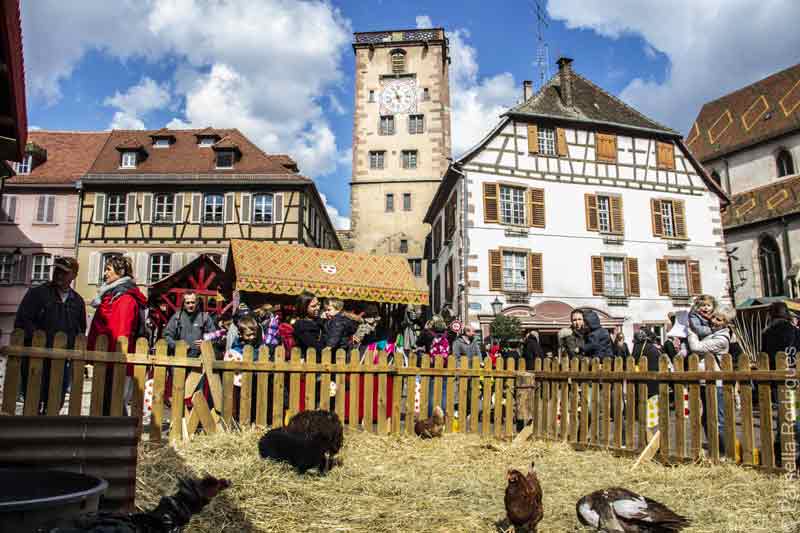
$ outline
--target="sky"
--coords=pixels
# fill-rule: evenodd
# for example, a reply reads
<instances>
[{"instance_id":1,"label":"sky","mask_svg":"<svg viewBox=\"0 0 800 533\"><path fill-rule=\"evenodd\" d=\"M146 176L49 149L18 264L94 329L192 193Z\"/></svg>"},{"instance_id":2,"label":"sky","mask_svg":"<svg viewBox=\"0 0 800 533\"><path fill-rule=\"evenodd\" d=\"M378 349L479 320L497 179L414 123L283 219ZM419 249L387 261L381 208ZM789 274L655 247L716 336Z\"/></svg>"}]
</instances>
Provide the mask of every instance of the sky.
<instances>
[{"instance_id":1,"label":"sky","mask_svg":"<svg viewBox=\"0 0 800 533\"><path fill-rule=\"evenodd\" d=\"M236 127L268 153L287 153L298 161L302 173L316 180L335 226L345 229L349 224L354 64L352 32L444 26L449 36L453 156L463 153L495 125L500 114L521 99L523 80L530 79L539 87L540 71L536 61L539 42L535 0L457 0L422 1L372 0L77 0L21 0L29 123L32 129L81 130ZM784 0L539 0L546 23L541 32L549 52L549 75L556 73L555 61L562 55L574 58L573 69L653 119L685 134L704 103L800 62L800 32L796 31L800 1Z\"/></svg>"}]
</instances>

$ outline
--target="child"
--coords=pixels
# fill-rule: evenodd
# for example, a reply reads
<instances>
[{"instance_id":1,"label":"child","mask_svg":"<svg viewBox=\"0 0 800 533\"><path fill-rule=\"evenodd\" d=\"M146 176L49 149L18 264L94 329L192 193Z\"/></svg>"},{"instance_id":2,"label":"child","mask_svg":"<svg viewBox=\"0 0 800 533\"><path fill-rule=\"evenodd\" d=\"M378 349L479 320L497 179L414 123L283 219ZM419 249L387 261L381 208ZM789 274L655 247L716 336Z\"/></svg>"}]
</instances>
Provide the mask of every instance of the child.
<instances>
[{"instance_id":1,"label":"child","mask_svg":"<svg viewBox=\"0 0 800 533\"><path fill-rule=\"evenodd\" d=\"M344 311L344 303L341 299L332 298L327 301L325 313L327 320L324 329L324 338L325 346L330 348L334 351L341 349L348 351L351 345L350 340L356 332L358 327L358 318Z\"/></svg>"},{"instance_id":2,"label":"child","mask_svg":"<svg viewBox=\"0 0 800 533\"><path fill-rule=\"evenodd\" d=\"M688 316L689 326L698 336L701 339L711 334L710 321L712 314L716 311L717 305L716 299L710 295L705 294L697 297Z\"/></svg>"}]
</instances>

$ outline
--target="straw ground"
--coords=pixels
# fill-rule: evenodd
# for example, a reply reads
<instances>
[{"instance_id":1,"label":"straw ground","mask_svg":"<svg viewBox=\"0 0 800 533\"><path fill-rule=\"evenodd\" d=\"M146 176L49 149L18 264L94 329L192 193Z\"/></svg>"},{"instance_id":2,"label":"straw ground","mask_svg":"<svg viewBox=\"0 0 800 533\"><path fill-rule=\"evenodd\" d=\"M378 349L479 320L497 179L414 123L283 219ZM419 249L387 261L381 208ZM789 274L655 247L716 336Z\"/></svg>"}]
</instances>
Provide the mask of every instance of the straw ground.
<instances>
[{"instance_id":1,"label":"straw ground","mask_svg":"<svg viewBox=\"0 0 800 533\"><path fill-rule=\"evenodd\" d=\"M440 439L424 441L409 437L382 437L348 430L341 456L343 464L322 478L313 471L301 477L286 465L261 460L257 454L257 442L263 431L249 430L198 437L179 448L162 447L141 450L137 486L137 505L144 508L154 505L160 496L173 492L177 475L207 473L231 479L233 486L194 520L187 531L208 532L233 531L296 532L503 532L505 472L510 467L525 469L534 458L544 493L545 514L539 532L583 532L575 517L575 502L583 494L606 486L620 485L658 500L694 520L690 533L800 531L800 508L780 515L778 495L789 489L782 478L730 465L691 465L672 468L648 463L631 472L632 460L600 452L577 452L562 444L529 441L517 447L505 442L480 440L477 436L448 434Z\"/></svg>"}]
</instances>

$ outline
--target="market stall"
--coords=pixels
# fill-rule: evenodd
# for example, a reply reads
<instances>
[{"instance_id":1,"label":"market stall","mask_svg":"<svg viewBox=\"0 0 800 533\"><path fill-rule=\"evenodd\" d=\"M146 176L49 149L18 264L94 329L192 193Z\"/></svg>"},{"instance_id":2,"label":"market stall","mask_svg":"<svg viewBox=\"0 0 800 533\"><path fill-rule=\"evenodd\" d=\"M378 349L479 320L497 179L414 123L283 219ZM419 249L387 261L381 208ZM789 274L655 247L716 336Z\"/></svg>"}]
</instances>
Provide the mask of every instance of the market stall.
<instances>
[{"instance_id":1,"label":"market stall","mask_svg":"<svg viewBox=\"0 0 800 533\"><path fill-rule=\"evenodd\" d=\"M224 294L234 301L246 301L252 308L264 303L280 304L293 302L296 296L305 291L311 292L319 298L339 298L351 304L355 302L373 302L378 304L382 318L391 329L406 305L425 306L428 302L428 292L418 289L406 259L401 256L384 256L247 240L231 240L226 269L226 283ZM363 380L359 392L359 416L363 416ZM388 398L392 397L392 379L388 380ZM378 395L376 390L373 410L376 414ZM391 402L387 402L387 412L391 413ZM377 354L367 352L371 357ZM304 390L299 397L304 398Z\"/></svg>"}]
</instances>

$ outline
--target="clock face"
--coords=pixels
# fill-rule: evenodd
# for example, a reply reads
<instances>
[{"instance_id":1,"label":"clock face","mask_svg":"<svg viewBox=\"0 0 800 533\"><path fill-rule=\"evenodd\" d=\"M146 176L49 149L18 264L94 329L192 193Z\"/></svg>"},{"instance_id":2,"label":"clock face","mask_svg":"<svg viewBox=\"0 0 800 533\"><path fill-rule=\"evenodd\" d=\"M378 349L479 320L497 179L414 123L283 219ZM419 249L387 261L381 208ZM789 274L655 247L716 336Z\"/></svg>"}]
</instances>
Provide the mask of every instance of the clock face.
<instances>
[{"instance_id":1,"label":"clock face","mask_svg":"<svg viewBox=\"0 0 800 533\"><path fill-rule=\"evenodd\" d=\"M385 114L394 114L415 112L417 104L417 90L415 80L393 80L385 84L380 98L381 112Z\"/></svg>"}]
</instances>

